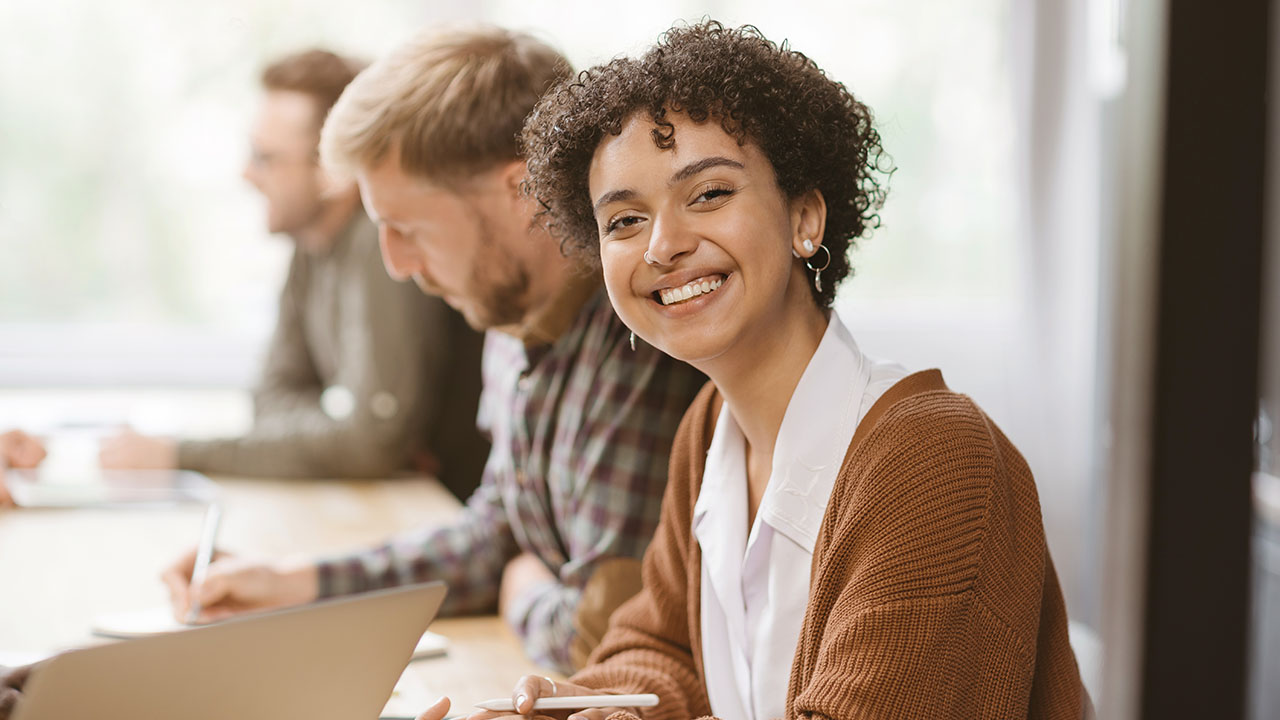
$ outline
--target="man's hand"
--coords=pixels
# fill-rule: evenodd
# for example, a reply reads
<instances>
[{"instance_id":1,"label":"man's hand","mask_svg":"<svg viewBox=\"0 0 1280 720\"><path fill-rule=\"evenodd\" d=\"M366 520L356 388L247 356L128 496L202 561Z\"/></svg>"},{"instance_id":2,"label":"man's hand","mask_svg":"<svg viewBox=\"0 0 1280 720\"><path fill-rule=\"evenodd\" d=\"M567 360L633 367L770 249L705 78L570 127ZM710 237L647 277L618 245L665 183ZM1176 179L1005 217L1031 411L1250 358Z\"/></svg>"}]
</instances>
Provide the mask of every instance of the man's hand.
<instances>
[{"instance_id":1,"label":"man's hand","mask_svg":"<svg viewBox=\"0 0 1280 720\"><path fill-rule=\"evenodd\" d=\"M221 553L216 553L203 583L197 587L190 586L196 552L193 547L162 573L162 578L169 590L172 609L176 618L185 622L193 600L198 599L201 607L196 623L208 623L241 614L303 604L314 601L319 593L319 579L316 565L308 560L282 561L271 563L250 560Z\"/></svg>"},{"instance_id":2,"label":"man's hand","mask_svg":"<svg viewBox=\"0 0 1280 720\"><path fill-rule=\"evenodd\" d=\"M25 468L35 467L44 459L46 452L41 442L35 438L19 430L11 430L0 435L0 507L8 506L13 504L12 499L4 483L4 472L6 467Z\"/></svg>"},{"instance_id":3,"label":"man's hand","mask_svg":"<svg viewBox=\"0 0 1280 720\"><path fill-rule=\"evenodd\" d=\"M27 468L36 467L44 458L46 453L41 441L19 430L11 430L0 435L0 456L6 466L18 468Z\"/></svg>"},{"instance_id":4,"label":"man's hand","mask_svg":"<svg viewBox=\"0 0 1280 720\"><path fill-rule=\"evenodd\" d=\"M537 556L526 552L511 559L505 567L499 590L499 614L506 619L509 607L534 587L557 579Z\"/></svg>"},{"instance_id":5,"label":"man's hand","mask_svg":"<svg viewBox=\"0 0 1280 720\"><path fill-rule=\"evenodd\" d=\"M33 666L27 666L16 668L7 668L0 665L0 720L8 720L13 714L17 704L21 700L22 690Z\"/></svg>"},{"instance_id":6,"label":"man's hand","mask_svg":"<svg viewBox=\"0 0 1280 720\"><path fill-rule=\"evenodd\" d=\"M106 469L174 469L177 465L177 442L170 438L145 436L127 429L115 437L104 439L100 445L99 460L101 466Z\"/></svg>"}]
</instances>

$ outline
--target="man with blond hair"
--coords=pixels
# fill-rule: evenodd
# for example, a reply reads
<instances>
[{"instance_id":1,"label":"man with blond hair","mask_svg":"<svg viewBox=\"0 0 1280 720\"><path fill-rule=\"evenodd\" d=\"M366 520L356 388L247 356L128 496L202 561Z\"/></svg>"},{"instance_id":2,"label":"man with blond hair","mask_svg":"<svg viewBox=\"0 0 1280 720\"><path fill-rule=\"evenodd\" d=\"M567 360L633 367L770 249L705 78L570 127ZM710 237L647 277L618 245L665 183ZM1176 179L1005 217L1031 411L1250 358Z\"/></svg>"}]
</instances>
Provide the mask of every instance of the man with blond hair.
<instances>
[{"instance_id":1,"label":"man with blond hair","mask_svg":"<svg viewBox=\"0 0 1280 720\"><path fill-rule=\"evenodd\" d=\"M445 613L500 611L536 661L565 672L582 663L599 638L613 609L640 588L639 561L656 528L672 440L680 418L705 379L691 368L634 339L613 312L597 275L577 267L560 253L558 242L537 219L539 206L520 190L526 171L515 140L525 118L545 90L572 72L562 55L531 37L495 29L419 37L372 65L347 88L325 124L320 148L326 165L355 177L379 232L383 260L394 276L413 279L426 293L441 296L487 335L480 419L494 442L480 487L455 523L403 535L378 548L316 562L252 562L233 557L213 563L202 586L190 588L191 553L166 573L177 612L182 613L196 595L208 618L437 578L449 584Z\"/></svg>"},{"instance_id":2,"label":"man with blond hair","mask_svg":"<svg viewBox=\"0 0 1280 720\"><path fill-rule=\"evenodd\" d=\"M105 442L100 458L106 467L179 467L219 474L283 477L384 477L409 468L433 473L463 499L477 486L489 447L481 434L458 417L474 417L479 397L481 336L447 305L387 276L376 246L377 229L364 213L355 183L333 180L319 164L320 129L333 104L364 65L319 48L289 55L270 64L262 74L263 95L251 135L251 154L242 175L265 198L267 229L290 237L295 248L280 302L277 323L254 399L254 425L246 435L212 440L176 440L126 433Z\"/></svg>"}]
</instances>

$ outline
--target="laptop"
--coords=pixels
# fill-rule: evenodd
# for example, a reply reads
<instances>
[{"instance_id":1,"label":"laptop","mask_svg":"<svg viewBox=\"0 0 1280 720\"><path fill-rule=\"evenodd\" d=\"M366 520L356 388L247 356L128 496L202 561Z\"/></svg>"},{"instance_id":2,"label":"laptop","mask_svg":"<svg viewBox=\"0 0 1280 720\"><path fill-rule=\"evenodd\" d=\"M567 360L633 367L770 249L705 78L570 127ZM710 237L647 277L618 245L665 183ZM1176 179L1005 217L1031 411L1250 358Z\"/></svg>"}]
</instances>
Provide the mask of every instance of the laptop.
<instances>
[{"instance_id":1,"label":"laptop","mask_svg":"<svg viewBox=\"0 0 1280 720\"><path fill-rule=\"evenodd\" d=\"M419 640L445 596L445 584L436 582L324 601L310 605L251 616L184 631L70 651L54 657L31 676L13 720L65 720L76 717L92 717L96 720L227 720L279 720L286 717L313 720L371 720L378 717Z\"/></svg>"}]
</instances>

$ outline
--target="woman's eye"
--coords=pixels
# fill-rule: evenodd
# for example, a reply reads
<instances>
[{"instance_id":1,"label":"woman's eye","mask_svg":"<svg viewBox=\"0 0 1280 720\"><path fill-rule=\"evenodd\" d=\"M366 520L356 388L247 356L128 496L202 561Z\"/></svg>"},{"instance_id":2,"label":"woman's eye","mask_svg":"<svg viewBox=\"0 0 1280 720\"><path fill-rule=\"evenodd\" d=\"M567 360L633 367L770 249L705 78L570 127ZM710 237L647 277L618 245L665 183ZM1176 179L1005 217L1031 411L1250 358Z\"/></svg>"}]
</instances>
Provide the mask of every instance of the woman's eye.
<instances>
[{"instance_id":1,"label":"woman's eye","mask_svg":"<svg viewBox=\"0 0 1280 720\"><path fill-rule=\"evenodd\" d=\"M640 222L641 218L637 216L622 216L612 220L606 225L605 232L611 233L617 230L632 226Z\"/></svg>"},{"instance_id":2,"label":"woman's eye","mask_svg":"<svg viewBox=\"0 0 1280 720\"><path fill-rule=\"evenodd\" d=\"M717 187L706 189L694 199L694 203L707 203L733 194L733 190L729 188Z\"/></svg>"}]
</instances>

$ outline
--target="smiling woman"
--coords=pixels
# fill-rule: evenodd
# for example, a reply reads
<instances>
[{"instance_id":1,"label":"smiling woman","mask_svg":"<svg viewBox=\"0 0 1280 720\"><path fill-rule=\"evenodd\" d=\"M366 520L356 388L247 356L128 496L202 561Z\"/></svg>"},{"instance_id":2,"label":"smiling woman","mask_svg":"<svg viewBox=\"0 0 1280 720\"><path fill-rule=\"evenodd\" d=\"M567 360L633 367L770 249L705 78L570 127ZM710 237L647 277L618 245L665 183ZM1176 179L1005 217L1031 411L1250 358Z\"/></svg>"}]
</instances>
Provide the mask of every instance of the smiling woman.
<instances>
[{"instance_id":1,"label":"smiling woman","mask_svg":"<svg viewBox=\"0 0 1280 720\"><path fill-rule=\"evenodd\" d=\"M844 201L826 209L825 228L831 264L826 268L828 288L813 290L820 305L830 307L837 283L849 273L849 243L877 226L886 191L882 181L891 168L868 108L837 83L827 81L814 62L798 52L781 59L758 53L751 43L739 47L686 46L681 57L654 56L650 74L631 79L628 84L602 83L568 84L552 94L527 122L526 143L536 137L539 146L526 148L534 181L541 179L538 196L555 207L552 222L568 245L592 251L600 239L607 239L599 213L602 202L632 197L633 188L609 188L599 196L580 193L595 165L585 148L593 148L606 136L621 136L624 123L643 110L655 127L640 128L658 149L676 149L677 141L671 113L700 124L709 120L740 146L750 137L756 153L768 156L774 183L790 198L812 189ZM742 165L732 157L719 156L693 159L670 179L683 182L708 170ZM605 74L620 70L631 61L619 59L598 69ZM571 117L554 113L565 104L576 107ZM715 188L717 194L732 194L732 188ZM775 102L784 96L796 106ZM568 121L548 128L547 122Z\"/></svg>"},{"instance_id":2,"label":"smiling woman","mask_svg":"<svg viewBox=\"0 0 1280 720\"><path fill-rule=\"evenodd\" d=\"M600 256L611 299L620 316L637 334L677 358L708 368L767 357L773 361L751 370L754 382L795 382L794 373L816 349L828 322L816 301L834 294L834 281L822 295L807 278L805 265L791 256L811 258L823 247L824 206L823 193L813 188L790 200L781 190L769 160L755 143L741 144L717 124L694 122L686 111L665 113L665 128L643 113L632 114L616 136L607 136L599 145L589 169L589 187L599 226ZM666 147L654 142L655 133L664 133L673 141Z\"/></svg>"},{"instance_id":3,"label":"smiling woman","mask_svg":"<svg viewBox=\"0 0 1280 720\"><path fill-rule=\"evenodd\" d=\"M544 98L523 131L531 188L563 242L600 264L611 300L623 321L645 340L706 372L712 381L686 415L674 447L661 526L645 558L645 590L617 612L590 665L566 684L526 678L517 688L517 710L528 713L537 697L595 692L658 693L662 703L645 717L684 718L712 713L728 718L911 716L916 717L1080 717L1089 707L1068 641L1065 608L1044 536L1034 481L1019 452L971 400L948 390L937 370L914 373L864 355L830 303L848 268L849 243L876 226L884 157L867 108L802 54L772 43L752 28L732 29L708 22L673 29L639 59L619 59L563 83ZM585 710L570 717L601 720L613 710Z\"/></svg>"}]
</instances>

